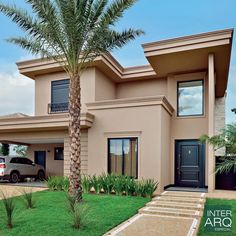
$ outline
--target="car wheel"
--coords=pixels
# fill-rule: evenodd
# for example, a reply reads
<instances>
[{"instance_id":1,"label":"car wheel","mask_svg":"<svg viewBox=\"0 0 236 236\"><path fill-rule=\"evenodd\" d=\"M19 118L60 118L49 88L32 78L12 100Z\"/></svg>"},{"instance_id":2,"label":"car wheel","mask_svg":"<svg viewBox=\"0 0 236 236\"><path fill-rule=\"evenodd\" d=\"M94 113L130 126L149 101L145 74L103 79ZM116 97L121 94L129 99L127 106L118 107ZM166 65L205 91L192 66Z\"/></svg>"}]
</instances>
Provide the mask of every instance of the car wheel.
<instances>
[{"instance_id":1,"label":"car wheel","mask_svg":"<svg viewBox=\"0 0 236 236\"><path fill-rule=\"evenodd\" d=\"M38 173L37 178L38 179L42 181L45 180L45 175L44 171L40 170Z\"/></svg>"},{"instance_id":2,"label":"car wheel","mask_svg":"<svg viewBox=\"0 0 236 236\"><path fill-rule=\"evenodd\" d=\"M12 172L10 176L10 181L11 183L15 183L19 182L20 178L19 179L19 174L16 172Z\"/></svg>"}]
</instances>

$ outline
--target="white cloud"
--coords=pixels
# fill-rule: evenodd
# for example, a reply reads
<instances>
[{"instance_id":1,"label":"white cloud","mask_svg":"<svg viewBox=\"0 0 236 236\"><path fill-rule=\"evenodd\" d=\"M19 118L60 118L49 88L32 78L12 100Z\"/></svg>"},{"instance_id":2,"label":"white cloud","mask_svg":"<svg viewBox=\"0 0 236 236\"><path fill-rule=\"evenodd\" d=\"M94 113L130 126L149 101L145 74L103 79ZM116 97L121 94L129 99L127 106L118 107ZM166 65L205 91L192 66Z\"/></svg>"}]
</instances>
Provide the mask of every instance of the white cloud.
<instances>
[{"instance_id":1,"label":"white cloud","mask_svg":"<svg viewBox=\"0 0 236 236\"><path fill-rule=\"evenodd\" d=\"M13 113L19 112L24 113L29 115L33 115L34 107L34 81L24 76L19 74L17 67L13 64L1 64L0 69L0 115L8 114Z\"/></svg>"}]
</instances>

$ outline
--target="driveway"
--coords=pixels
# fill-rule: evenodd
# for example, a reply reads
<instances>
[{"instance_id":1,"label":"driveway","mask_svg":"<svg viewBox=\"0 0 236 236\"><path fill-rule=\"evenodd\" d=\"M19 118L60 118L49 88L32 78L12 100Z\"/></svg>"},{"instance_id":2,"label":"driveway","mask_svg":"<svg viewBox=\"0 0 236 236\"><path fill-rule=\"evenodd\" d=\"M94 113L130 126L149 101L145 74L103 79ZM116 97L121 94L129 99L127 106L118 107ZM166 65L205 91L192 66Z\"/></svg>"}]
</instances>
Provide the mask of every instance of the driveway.
<instances>
[{"instance_id":1,"label":"driveway","mask_svg":"<svg viewBox=\"0 0 236 236\"><path fill-rule=\"evenodd\" d=\"M47 188L33 187L20 186L10 185L6 183L1 183L0 186L0 200L3 198L2 194L3 192L5 196L9 198L10 197L18 196L22 195L24 191L30 191L34 192L43 191Z\"/></svg>"}]
</instances>

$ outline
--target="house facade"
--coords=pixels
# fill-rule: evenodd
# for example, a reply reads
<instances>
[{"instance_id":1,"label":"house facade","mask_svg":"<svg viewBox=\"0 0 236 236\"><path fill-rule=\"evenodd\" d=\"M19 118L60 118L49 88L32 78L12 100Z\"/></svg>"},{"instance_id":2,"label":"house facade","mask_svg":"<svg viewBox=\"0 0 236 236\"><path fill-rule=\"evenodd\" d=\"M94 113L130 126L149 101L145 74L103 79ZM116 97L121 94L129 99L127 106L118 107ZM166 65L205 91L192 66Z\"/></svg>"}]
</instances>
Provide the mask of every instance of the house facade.
<instances>
[{"instance_id":1,"label":"house facade","mask_svg":"<svg viewBox=\"0 0 236 236\"><path fill-rule=\"evenodd\" d=\"M215 165L215 156L222 153L215 153L212 147L199 142L199 137L204 134L215 135L225 124L225 99L230 61L233 31L230 29L150 43L142 45L149 65L124 68L111 55L107 54L97 58L84 72L81 77L81 99L82 103L81 126L81 167L84 174L98 174L110 172L128 175L138 178L152 178L159 181L159 192L168 186L199 187L208 187L208 191L212 191L215 187L215 177L213 173ZM17 63L20 73L35 81L35 116L13 116L0 118L0 142L28 145L28 156L35 162L45 166L47 175L69 175L70 162L69 151L68 124L68 99L69 83L68 76L59 65L53 61L37 59Z\"/></svg>"}]
</instances>

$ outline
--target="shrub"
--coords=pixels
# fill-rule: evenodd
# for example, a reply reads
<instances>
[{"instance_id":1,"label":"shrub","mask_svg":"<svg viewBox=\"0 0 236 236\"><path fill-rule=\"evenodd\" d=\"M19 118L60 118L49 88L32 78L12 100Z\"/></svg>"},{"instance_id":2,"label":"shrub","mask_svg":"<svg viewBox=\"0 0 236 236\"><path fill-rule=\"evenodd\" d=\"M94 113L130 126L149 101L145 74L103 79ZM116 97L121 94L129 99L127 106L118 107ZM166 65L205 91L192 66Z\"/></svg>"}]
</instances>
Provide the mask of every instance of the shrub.
<instances>
[{"instance_id":1,"label":"shrub","mask_svg":"<svg viewBox=\"0 0 236 236\"><path fill-rule=\"evenodd\" d=\"M35 208L35 203L33 199L33 194L32 190L28 191L24 189L22 192L22 197L24 200L27 208L30 209Z\"/></svg>"},{"instance_id":2,"label":"shrub","mask_svg":"<svg viewBox=\"0 0 236 236\"><path fill-rule=\"evenodd\" d=\"M68 191L69 187L69 179L68 177L58 176L50 176L49 178L48 176L47 182L46 180L48 188L52 191Z\"/></svg>"},{"instance_id":3,"label":"shrub","mask_svg":"<svg viewBox=\"0 0 236 236\"><path fill-rule=\"evenodd\" d=\"M110 194L114 192L115 192L116 195L121 195L125 194L126 195L133 196L152 197L153 192L154 193L158 186L158 182L154 181L153 179L141 180L135 180L134 178L127 176L118 175L112 174L103 174L99 176L85 176L82 178L82 182L83 192L85 193L89 193L93 188L96 193L101 193Z\"/></svg>"},{"instance_id":4,"label":"shrub","mask_svg":"<svg viewBox=\"0 0 236 236\"><path fill-rule=\"evenodd\" d=\"M15 208L15 204L13 198L7 198L5 194L3 193L1 193L3 198L3 201L2 199L4 206L5 210L7 219L7 226L9 229L13 228L13 216Z\"/></svg>"}]
</instances>

